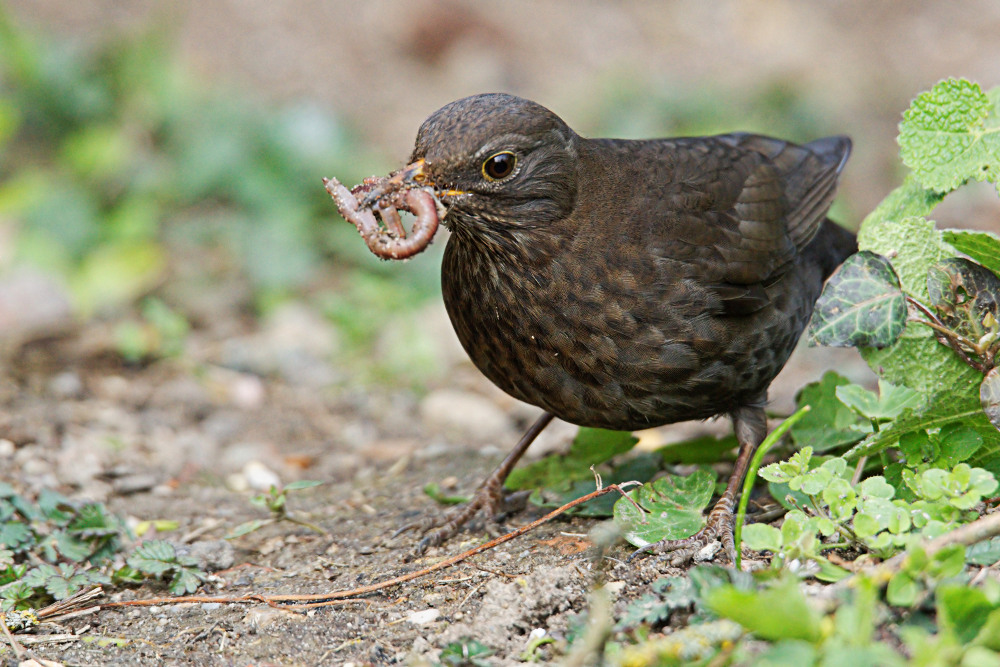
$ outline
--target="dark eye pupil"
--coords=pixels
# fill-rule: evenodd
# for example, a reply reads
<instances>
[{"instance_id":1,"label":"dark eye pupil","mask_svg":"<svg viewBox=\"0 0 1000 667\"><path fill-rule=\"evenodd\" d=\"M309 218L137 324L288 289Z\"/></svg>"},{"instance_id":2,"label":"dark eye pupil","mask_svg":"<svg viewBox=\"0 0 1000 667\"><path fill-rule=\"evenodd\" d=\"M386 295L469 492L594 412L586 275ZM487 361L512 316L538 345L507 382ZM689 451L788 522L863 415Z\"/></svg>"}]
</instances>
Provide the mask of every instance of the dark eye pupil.
<instances>
[{"instance_id":1,"label":"dark eye pupil","mask_svg":"<svg viewBox=\"0 0 1000 667\"><path fill-rule=\"evenodd\" d=\"M488 158L484 166L485 173L492 179L503 179L511 174L515 165L515 156L507 152L499 153Z\"/></svg>"}]
</instances>

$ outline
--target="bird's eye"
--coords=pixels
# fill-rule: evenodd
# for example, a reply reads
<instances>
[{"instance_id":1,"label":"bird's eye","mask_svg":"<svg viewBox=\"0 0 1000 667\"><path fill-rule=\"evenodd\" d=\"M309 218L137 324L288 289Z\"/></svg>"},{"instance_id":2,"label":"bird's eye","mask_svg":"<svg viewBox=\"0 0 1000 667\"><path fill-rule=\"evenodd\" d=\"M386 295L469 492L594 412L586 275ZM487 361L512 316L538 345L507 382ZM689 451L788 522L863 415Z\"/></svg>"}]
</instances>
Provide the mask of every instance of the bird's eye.
<instances>
[{"instance_id":1,"label":"bird's eye","mask_svg":"<svg viewBox=\"0 0 1000 667\"><path fill-rule=\"evenodd\" d=\"M482 172L485 178L489 181L494 181L501 180L511 175L514 170L516 163L516 156L511 151L502 151L492 155L485 160L482 166Z\"/></svg>"}]
</instances>

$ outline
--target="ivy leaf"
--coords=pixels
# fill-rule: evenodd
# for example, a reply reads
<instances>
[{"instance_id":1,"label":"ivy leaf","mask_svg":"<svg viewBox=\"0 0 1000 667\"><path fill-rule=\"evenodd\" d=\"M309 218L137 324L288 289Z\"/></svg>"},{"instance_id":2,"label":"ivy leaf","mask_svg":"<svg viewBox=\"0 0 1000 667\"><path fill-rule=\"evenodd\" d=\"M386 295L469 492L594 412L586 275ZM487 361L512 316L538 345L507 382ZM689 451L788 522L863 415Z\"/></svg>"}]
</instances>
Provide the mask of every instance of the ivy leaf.
<instances>
[{"instance_id":1,"label":"ivy leaf","mask_svg":"<svg viewBox=\"0 0 1000 667\"><path fill-rule=\"evenodd\" d=\"M1000 329L998 302L1000 298L1000 278L980 264L964 258L954 257L945 260L931 267L928 273L927 284L931 304L945 325L960 335L975 343L980 342L988 334L994 337L994 345ZM975 353L970 348L967 352Z\"/></svg>"},{"instance_id":2,"label":"ivy leaf","mask_svg":"<svg viewBox=\"0 0 1000 667\"><path fill-rule=\"evenodd\" d=\"M900 288L899 278L886 258L869 251L862 251L849 257L827 283L813 313L809 328L809 343L841 347L867 347L884 348L897 340L905 327L907 312L905 297Z\"/></svg>"},{"instance_id":3,"label":"ivy leaf","mask_svg":"<svg viewBox=\"0 0 1000 667\"><path fill-rule=\"evenodd\" d=\"M997 430L1000 430L1000 367L995 367L988 372L980 387L980 399L982 407L990 422Z\"/></svg>"},{"instance_id":4,"label":"ivy leaf","mask_svg":"<svg viewBox=\"0 0 1000 667\"><path fill-rule=\"evenodd\" d=\"M641 511L626 498L619 498L614 507L614 519L627 541L635 546L640 547L666 539L681 539L694 534L704 524L703 513L711 498L714 490L714 474L705 470L698 470L687 476L668 475L628 492L628 496L646 511Z\"/></svg>"},{"instance_id":5,"label":"ivy leaf","mask_svg":"<svg viewBox=\"0 0 1000 667\"><path fill-rule=\"evenodd\" d=\"M996 183L1000 166L1000 131L995 104L982 90L978 84L962 79L947 79L917 97L903 116L898 140L903 161L926 187L942 192L949 192L970 179Z\"/></svg>"},{"instance_id":6,"label":"ivy leaf","mask_svg":"<svg viewBox=\"0 0 1000 667\"><path fill-rule=\"evenodd\" d=\"M962 253L968 256L996 274L1000 274L1000 236L990 232L946 229L942 232L944 240Z\"/></svg>"}]
</instances>

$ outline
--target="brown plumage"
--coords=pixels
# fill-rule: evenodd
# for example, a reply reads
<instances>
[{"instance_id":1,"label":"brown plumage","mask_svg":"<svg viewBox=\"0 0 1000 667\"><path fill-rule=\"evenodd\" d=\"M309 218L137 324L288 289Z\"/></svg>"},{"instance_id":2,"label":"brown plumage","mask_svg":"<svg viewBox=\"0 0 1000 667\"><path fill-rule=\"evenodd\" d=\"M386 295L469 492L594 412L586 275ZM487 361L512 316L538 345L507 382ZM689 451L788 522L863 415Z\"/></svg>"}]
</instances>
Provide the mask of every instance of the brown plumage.
<instances>
[{"instance_id":1,"label":"brown plumage","mask_svg":"<svg viewBox=\"0 0 1000 667\"><path fill-rule=\"evenodd\" d=\"M825 219L851 146L847 137L831 137L800 146L776 139L748 134L636 141L582 138L545 107L510 95L492 94L461 99L438 110L420 128L412 158L416 180L436 191L447 212L442 222L451 229L442 270L443 297L456 333L475 365L504 391L546 412L467 506L421 527L433 528L420 547L444 540L479 510L497 511L503 479L552 414L574 424L628 431L728 413L732 418L742 448L728 489L699 536L655 547L686 555L718 536L732 556L731 506L750 455L766 433L763 407L768 387L795 346L827 276L856 248L853 235Z\"/></svg>"}]
</instances>

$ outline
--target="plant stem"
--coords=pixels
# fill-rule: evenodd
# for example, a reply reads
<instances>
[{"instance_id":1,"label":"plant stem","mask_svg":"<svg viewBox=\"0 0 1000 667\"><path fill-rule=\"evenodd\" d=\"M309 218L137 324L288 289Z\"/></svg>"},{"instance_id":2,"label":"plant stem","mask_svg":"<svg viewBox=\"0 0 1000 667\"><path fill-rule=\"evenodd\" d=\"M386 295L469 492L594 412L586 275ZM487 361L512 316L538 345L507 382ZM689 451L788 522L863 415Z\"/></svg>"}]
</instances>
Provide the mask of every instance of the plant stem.
<instances>
[{"instance_id":1,"label":"plant stem","mask_svg":"<svg viewBox=\"0 0 1000 667\"><path fill-rule=\"evenodd\" d=\"M756 478L757 472L764 456L771 447L778 442L785 433L812 408L807 405L796 411L770 433L762 442L755 453L743 483L734 529L734 539L736 546L736 556L735 569L741 570L741 543L742 527L744 522L751 489Z\"/></svg>"}]
</instances>

